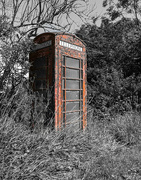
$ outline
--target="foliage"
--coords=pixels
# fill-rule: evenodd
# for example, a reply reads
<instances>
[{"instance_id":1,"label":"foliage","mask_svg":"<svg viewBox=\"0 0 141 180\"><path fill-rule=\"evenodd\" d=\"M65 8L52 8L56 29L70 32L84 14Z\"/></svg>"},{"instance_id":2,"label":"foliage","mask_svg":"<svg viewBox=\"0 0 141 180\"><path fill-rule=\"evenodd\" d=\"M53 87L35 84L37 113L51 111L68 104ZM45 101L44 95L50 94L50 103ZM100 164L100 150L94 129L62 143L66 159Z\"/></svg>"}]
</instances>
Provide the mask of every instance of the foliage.
<instances>
[{"instance_id":1,"label":"foliage","mask_svg":"<svg viewBox=\"0 0 141 180\"><path fill-rule=\"evenodd\" d=\"M21 40L18 44L16 40L16 42L8 43L7 40L2 42L0 53L1 53L1 59L0 66L1 64L0 71L1 69L0 76L0 86L1 90L5 91L9 89L11 89L11 91L15 91L14 90L17 86L18 85L23 82L26 83L28 76L28 71L30 66L28 58L29 50L30 52L31 41L28 39L23 39L25 40Z\"/></svg>"},{"instance_id":2,"label":"foliage","mask_svg":"<svg viewBox=\"0 0 141 180\"><path fill-rule=\"evenodd\" d=\"M140 21L139 21L141 14L141 7L140 0L103 0L103 7L107 7L107 14L109 19L113 21L119 19L119 18L123 18L126 19L124 18L130 17L134 20L137 25L139 25Z\"/></svg>"},{"instance_id":3,"label":"foliage","mask_svg":"<svg viewBox=\"0 0 141 180\"><path fill-rule=\"evenodd\" d=\"M91 25L87 24L82 26L80 30L76 32L77 36L78 36L85 41L87 47L88 71L88 94L90 104L94 107L96 111L95 113L110 113L122 113L131 109L139 107L140 101L141 95L140 97L141 59L141 50L140 46L141 42L141 34L140 32L141 26L136 24L135 22L129 19L123 19L116 22L112 22L105 18L103 18L100 28L96 24Z\"/></svg>"}]
</instances>

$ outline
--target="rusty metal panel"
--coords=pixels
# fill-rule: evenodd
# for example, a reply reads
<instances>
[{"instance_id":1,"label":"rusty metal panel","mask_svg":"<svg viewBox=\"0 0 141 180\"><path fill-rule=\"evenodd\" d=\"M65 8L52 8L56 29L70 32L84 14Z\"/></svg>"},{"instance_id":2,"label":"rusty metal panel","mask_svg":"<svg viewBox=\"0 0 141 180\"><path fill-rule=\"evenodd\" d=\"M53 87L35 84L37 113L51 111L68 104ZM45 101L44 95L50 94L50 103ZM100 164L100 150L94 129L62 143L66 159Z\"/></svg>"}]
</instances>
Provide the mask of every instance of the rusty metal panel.
<instances>
[{"instance_id":1,"label":"rusty metal panel","mask_svg":"<svg viewBox=\"0 0 141 180\"><path fill-rule=\"evenodd\" d=\"M64 92L65 100L64 102L63 97L63 90L62 86L64 82L63 81L63 76L62 67L66 67L64 66L63 65L63 57L68 57L78 59L83 61L83 85L82 83L83 91L83 103L81 106L83 105L83 111L81 114L81 110L77 111L73 111L73 113L78 112L80 112L81 116L83 116L82 123L81 125L82 129L85 129L87 124L87 100L87 96L86 91L87 93L86 87L87 83L86 82L86 69L87 65L86 58L86 51L84 43L79 39L76 37L72 35L61 34L57 34L55 40L56 47L55 52L55 58L58 63L57 66L60 66L56 68L58 72L58 75L56 79L57 82L56 91L58 90L58 93L56 97L58 101L55 102L57 102L56 106L57 112L58 113L56 117L56 128L59 129L65 125L66 128L66 106L67 105L63 105L67 102L66 99L66 91ZM64 123L64 119L65 117L65 121ZM64 112L65 110L65 113L62 112Z\"/></svg>"},{"instance_id":2,"label":"rusty metal panel","mask_svg":"<svg viewBox=\"0 0 141 180\"><path fill-rule=\"evenodd\" d=\"M32 88L34 92L38 92L38 98L40 98L40 95L44 97L44 100L47 105L49 102L48 108L46 113L45 111L45 124L47 124L51 116L53 116L54 108L54 72L55 50L54 46L55 42L54 34L48 34L50 35L43 34L38 36L34 39L34 46L31 52L30 53L29 60L31 64L29 76L31 80L31 82Z\"/></svg>"}]
</instances>

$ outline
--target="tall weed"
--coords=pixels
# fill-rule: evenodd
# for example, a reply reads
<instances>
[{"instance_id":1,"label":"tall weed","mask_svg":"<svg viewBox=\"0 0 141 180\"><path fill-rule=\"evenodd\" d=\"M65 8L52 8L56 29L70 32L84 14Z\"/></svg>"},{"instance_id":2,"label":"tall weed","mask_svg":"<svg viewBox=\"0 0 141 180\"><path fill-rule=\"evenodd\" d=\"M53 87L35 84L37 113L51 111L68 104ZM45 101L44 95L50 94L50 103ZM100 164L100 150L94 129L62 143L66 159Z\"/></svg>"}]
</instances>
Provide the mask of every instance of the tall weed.
<instances>
[{"instance_id":1,"label":"tall weed","mask_svg":"<svg viewBox=\"0 0 141 180\"><path fill-rule=\"evenodd\" d=\"M141 127L140 114L136 112L129 112L123 115L118 115L114 117L109 117L101 120L97 117L94 117L92 112L90 110L88 117L88 127L84 132L80 131L72 131L67 128L59 132L51 131L48 127L43 125L44 120L40 115L41 113L34 111L32 116L36 123L33 130L31 131L28 121L30 120L31 110L31 106L34 96L27 93L23 93L21 89L19 92L25 95L21 96L15 93L12 97L1 99L2 104L4 101L5 103L1 112L0 125L0 179L5 180L37 180L44 180L48 179L53 180L73 180L119 180L125 179L132 180L137 180L141 179ZM12 103L17 103L13 108Z\"/></svg>"}]
</instances>

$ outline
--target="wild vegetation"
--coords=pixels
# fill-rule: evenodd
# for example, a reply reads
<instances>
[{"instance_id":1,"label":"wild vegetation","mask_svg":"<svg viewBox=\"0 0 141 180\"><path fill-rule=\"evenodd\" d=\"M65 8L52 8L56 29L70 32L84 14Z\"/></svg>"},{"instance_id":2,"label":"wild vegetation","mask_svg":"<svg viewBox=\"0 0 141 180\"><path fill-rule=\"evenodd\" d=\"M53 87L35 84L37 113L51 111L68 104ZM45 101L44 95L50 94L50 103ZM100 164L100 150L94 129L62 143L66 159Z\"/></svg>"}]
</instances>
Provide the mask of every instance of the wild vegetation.
<instances>
[{"instance_id":1,"label":"wild vegetation","mask_svg":"<svg viewBox=\"0 0 141 180\"><path fill-rule=\"evenodd\" d=\"M141 50L140 46L141 42L141 24L139 20L140 19L136 19L140 14L133 18L125 17L120 13L116 16L114 16L117 6L121 8L126 9L131 8L131 1L125 1L125 4L121 1L114 5L113 1L110 1L111 3L107 10L107 14L102 17L102 22L99 28L96 24L96 20L95 18L92 25L88 24L83 25L76 33L81 39L83 39L87 46L88 60L88 80L89 96L91 105L98 111L94 113L106 114L105 113L109 114L118 113L123 113L132 109L140 109L141 94L140 90L141 66ZM137 4L137 11L139 8L139 4ZM109 1L103 1L106 7L105 3ZM132 7L132 11L135 11Z\"/></svg>"},{"instance_id":2,"label":"wild vegetation","mask_svg":"<svg viewBox=\"0 0 141 180\"><path fill-rule=\"evenodd\" d=\"M36 117L37 123L32 133L29 124L29 113L28 105L30 100L28 95L23 96L22 99L20 95L20 108L10 114L10 116L6 113L1 116L0 121L0 175L0 179L21 179L25 180L40 179L86 179L108 180L124 179L133 180L141 178L141 124L140 113L131 111L122 115L118 115L113 118L111 117L107 119L101 119L94 117L89 111L88 126L87 131L83 132L79 131L71 133L68 129L59 132L49 131L48 127L43 127L41 118ZM16 119L20 110L22 111L20 120ZM15 101L19 102L19 97L15 96ZM10 108L11 100L8 108Z\"/></svg>"},{"instance_id":3,"label":"wild vegetation","mask_svg":"<svg viewBox=\"0 0 141 180\"><path fill-rule=\"evenodd\" d=\"M88 124L87 129L83 132L79 131L71 133L70 129L65 129L59 132L51 131L48 126L44 126L44 120L41 112L31 111L32 102L38 100L31 90L29 86L27 73L30 66L28 62L28 56L32 42L31 36L37 34L37 29L45 23L57 23L56 19L51 16L55 15L60 17L65 12L68 16L71 10L76 10L76 3L80 1L47 1L41 1L33 6L33 11L29 12L28 4L26 4L25 9L20 20L18 10L20 10L20 4L26 2L23 0L14 2L7 7L14 9L12 18L8 18L6 1L0 1L3 9L3 13L0 18L0 39L1 43L0 52L1 56L0 67L0 87L1 91L0 98L0 179L5 180L36 180L57 179L64 180L68 179L99 180L141 180L141 116L140 112L141 98L141 85L140 81L141 77L141 33L140 10L139 0L126 0L122 1L106 0L103 4L107 9L107 13L102 18L102 22L100 26L96 26L96 18L93 18L93 24L84 24L76 33L86 44L87 49L88 71ZM43 3L53 2L47 5L49 11L45 11ZM22 27L26 26L27 20L29 28L26 32ZM42 107L43 98L36 104ZM32 120L34 120L35 127L31 129ZM47 13L51 11L55 13L50 16ZM45 16L51 17L47 20ZM52 8L57 7L56 11ZM131 17L126 15L130 13ZM16 20L19 20L18 26ZM27 14L32 15L27 17Z\"/></svg>"}]
</instances>

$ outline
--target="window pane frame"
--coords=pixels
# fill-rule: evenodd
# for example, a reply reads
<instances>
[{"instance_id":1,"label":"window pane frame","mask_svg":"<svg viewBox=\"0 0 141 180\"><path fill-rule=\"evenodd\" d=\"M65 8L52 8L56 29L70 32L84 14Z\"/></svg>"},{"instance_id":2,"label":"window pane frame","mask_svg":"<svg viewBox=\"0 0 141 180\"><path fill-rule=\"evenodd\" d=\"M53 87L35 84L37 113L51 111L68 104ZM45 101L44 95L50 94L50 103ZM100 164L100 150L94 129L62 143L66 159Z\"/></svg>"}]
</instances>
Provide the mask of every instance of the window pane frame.
<instances>
[{"instance_id":1,"label":"window pane frame","mask_svg":"<svg viewBox=\"0 0 141 180\"><path fill-rule=\"evenodd\" d=\"M63 95L62 102L62 112L63 124L64 122L66 127L66 114L68 113L72 113L79 112L79 126L81 126L83 118L81 116L83 109L83 61L82 59L78 59L66 56L63 56L62 63L62 97ZM79 108L77 109L74 108L74 109L67 111L66 106L67 103L76 103L78 102L79 104ZM76 70L76 71L79 70L78 72L78 76L80 77L74 77L70 75L67 78L66 74L66 70L68 70L68 69L72 70L72 72ZM79 92L76 99L73 97L72 99L70 98L67 99L67 93L70 92L75 92L75 91ZM68 59L74 61L74 60L79 61L76 67L73 66L69 64L68 63L66 59ZM69 85L70 83L68 82L78 82L78 86L75 88L70 87ZM68 84L68 88L66 87ZM64 82L64 87L63 85ZM65 73L65 77L64 75ZM64 110L65 108L65 112Z\"/></svg>"}]
</instances>

